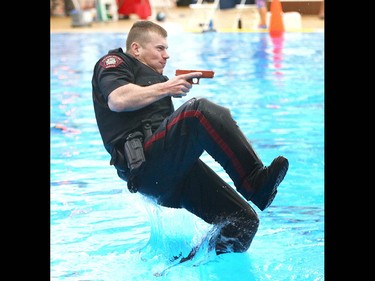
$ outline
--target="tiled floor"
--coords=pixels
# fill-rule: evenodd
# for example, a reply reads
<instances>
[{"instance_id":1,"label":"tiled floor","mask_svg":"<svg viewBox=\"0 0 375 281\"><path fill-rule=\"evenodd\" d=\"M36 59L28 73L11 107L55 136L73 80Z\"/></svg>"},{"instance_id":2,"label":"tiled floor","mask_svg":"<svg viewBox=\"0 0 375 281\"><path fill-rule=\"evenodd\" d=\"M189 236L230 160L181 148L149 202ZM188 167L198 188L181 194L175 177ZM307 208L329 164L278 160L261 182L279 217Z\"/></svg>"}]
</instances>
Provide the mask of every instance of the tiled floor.
<instances>
[{"instance_id":1,"label":"tiled floor","mask_svg":"<svg viewBox=\"0 0 375 281\"><path fill-rule=\"evenodd\" d=\"M246 9L241 11L237 9L215 10L211 8L204 10L197 10L186 7L155 7L152 15L149 19L156 21L156 16L158 12L165 13L165 20L159 23L168 27L168 30L174 29L184 31L202 31L200 24L207 24L212 18L214 27L218 31L233 31L238 32L242 31L246 32L259 31L256 27L257 15L255 9ZM73 26L73 19L69 16L52 16L50 19L50 28L51 32L95 32L99 31L118 32L127 32L134 21L139 20L138 16L132 14L129 19L122 19L115 21L98 22L94 21L88 26ZM302 15L299 22L300 28L289 31L305 31L324 30L324 19L320 19L317 15ZM238 29L238 19L240 16L242 24L242 29ZM285 23L285 29L288 31L287 27L289 23Z\"/></svg>"}]
</instances>

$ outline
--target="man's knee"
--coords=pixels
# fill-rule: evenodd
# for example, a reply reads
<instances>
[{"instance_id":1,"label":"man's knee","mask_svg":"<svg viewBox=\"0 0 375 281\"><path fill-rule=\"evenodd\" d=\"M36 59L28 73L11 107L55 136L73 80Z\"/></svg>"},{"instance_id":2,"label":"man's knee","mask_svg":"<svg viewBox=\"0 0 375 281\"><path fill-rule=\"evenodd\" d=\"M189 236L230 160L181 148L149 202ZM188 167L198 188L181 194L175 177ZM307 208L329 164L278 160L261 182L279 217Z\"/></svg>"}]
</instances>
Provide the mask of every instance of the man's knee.
<instances>
[{"instance_id":1,"label":"man's knee","mask_svg":"<svg viewBox=\"0 0 375 281\"><path fill-rule=\"evenodd\" d=\"M229 109L225 107L215 103L211 101L206 98L197 98L195 102L195 106L197 110L203 113L206 117L206 118L221 119L228 117L232 117Z\"/></svg>"}]
</instances>

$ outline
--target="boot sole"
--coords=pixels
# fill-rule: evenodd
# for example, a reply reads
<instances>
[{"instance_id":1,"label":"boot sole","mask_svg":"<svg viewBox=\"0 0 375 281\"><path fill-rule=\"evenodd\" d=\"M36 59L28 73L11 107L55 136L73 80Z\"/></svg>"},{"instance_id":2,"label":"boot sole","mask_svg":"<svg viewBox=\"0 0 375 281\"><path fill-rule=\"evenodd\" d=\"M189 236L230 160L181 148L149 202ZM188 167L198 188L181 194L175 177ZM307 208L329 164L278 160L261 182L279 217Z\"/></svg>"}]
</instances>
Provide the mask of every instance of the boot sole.
<instances>
[{"instance_id":1,"label":"boot sole","mask_svg":"<svg viewBox=\"0 0 375 281\"><path fill-rule=\"evenodd\" d=\"M269 207L273 201L277 193L277 188L284 178L288 170L289 164L288 160L280 155L279 157L275 159L275 164L274 171L278 171L278 172L270 175L268 182L263 189L254 194L253 198L250 200L262 211Z\"/></svg>"}]
</instances>

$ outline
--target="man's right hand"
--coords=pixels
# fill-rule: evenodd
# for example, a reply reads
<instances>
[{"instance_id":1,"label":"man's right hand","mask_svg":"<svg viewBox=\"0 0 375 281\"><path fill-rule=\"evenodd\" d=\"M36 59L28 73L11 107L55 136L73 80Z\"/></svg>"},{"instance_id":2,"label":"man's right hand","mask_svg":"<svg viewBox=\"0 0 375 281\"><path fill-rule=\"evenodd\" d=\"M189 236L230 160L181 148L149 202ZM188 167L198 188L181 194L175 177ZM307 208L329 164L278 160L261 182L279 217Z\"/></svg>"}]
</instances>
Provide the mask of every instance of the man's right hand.
<instances>
[{"instance_id":1,"label":"man's right hand","mask_svg":"<svg viewBox=\"0 0 375 281\"><path fill-rule=\"evenodd\" d=\"M202 74L201 72L193 72L186 74L182 74L174 77L166 82L165 83L166 85L169 89L170 96L177 98L182 98L180 97L186 96L192 87L192 83L188 81L194 80L195 78L199 78L203 75Z\"/></svg>"}]
</instances>

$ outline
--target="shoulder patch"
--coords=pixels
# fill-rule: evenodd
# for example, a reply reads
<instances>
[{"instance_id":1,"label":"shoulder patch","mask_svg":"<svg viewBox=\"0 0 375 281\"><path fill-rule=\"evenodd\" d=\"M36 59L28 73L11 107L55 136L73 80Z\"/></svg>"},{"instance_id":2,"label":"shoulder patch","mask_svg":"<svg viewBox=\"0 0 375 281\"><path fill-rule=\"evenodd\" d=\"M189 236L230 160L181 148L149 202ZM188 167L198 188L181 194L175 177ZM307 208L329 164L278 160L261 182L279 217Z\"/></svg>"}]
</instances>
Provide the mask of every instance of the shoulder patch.
<instances>
[{"instance_id":1,"label":"shoulder patch","mask_svg":"<svg viewBox=\"0 0 375 281\"><path fill-rule=\"evenodd\" d=\"M116 67L123 62L123 59L120 57L116 55L107 55L101 60L100 64L103 68L107 69L108 68L112 68Z\"/></svg>"}]
</instances>

